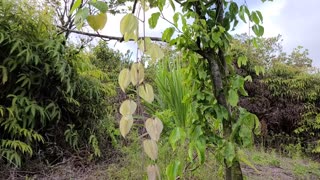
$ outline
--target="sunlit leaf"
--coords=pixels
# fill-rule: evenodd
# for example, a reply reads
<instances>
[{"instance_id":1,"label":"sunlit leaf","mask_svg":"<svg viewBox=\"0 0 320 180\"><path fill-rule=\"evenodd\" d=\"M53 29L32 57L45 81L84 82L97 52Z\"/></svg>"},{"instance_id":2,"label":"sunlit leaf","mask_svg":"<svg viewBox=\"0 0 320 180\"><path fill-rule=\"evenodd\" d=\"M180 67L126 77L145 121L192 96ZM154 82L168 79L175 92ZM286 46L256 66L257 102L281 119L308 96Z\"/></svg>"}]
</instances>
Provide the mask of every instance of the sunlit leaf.
<instances>
[{"instance_id":1,"label":"sunlit leaf","mask_svg":"<svg viewBox=\"0 0 320 180\"><path fill-rule=\"evenodd\" d=\"M153 119L149 118L150 119L147 119L145 123L145 127L148 133L152 140L157 141L159 140L161 133L163 129L163 125L161 120L157 118Z\"/></svg>"},{"instance_id":2,"label":"sunlit leaf","mask_svg":"<svg viewBox=\"0 0 320 180\"><path fill-rule=\"evenodd\" d=\"M167 28L163 33L162 36L162 40L167 41L165 42L169 42L171 40L173 33L174 35L175 29L174 27L169 27L171 28Z\"/></svg>"},{"instance_id":3,"label":"sunlit leaf","mask_svg":"<svg viewBox=\"0 0 320 180\"><path fill-rule=\"evenodd\" d=\"M144 150L146 154L147 154L150 159L155 160L157 159L158 155L158 147L156 141L152 140L144 140L143 143Z\"/></svg>"},{"instance_id":4,"label":"sunlit leaf","mask_svg":"<svg viewBox=\"0 0 320 180\"><path fill-rule=\"evenodd\" d=\"M136 111L137 105L134 101L130 100L126 100L123 102L122 103L120 107L120 114L124 115L122 116L131 115Z\"/></svg>"},{"instance_id":5,"label":"sunlit leaf","mask_svg":"<svg viewBox=\"0 0 320 180\"><path fill-rule=\"evenodd\" d=\"M160 180L161 179L160 175L160 171L158 166L156 165L149 165L147 168L148 180L158 180L156 179Z\"/></svg>"},{"instance_id":6,"label":"sunlit leaf","mask_svg":"<svg viewBox=\"0 0 320 180\"><path fill-rule=\"evenodd\" d=\"M149 49L152 43L151 39L149 37L145 37L145 39L141 39L138 41L138 45L139 49L143 52L145 52L145 48L146 50Z\"/></svg>"},{"instance_id":7,"label":"sunlit leaf","mask_svg":"<svg viewBox=\"0 0 320 180\"><path fill-rule=\"evenodd\" d=\"M156 27L158 20L160 16L160 12L155 12L157 13L153 13L149 19L148 21L149 23L149 27L152 29Z\"/></svg>"},{"instance_id":8,"label":"sunlit leaf","mask_svg":"<svg viewBox=\"0 0 320 180\"><path fill-rule=\"evenodd\" d=\"M138 20L136 16L135 16L131 13L128 14L126 14L122 19L120 23L120 31L125 37L125 41L127 41L132 38L137 40L136 33L138 25Z\"/></svg>"},{"instance_id":9,"label":"sunlit leaf","mask_svg":"<svg viewBox=\"0 0 320 180\"><path fill-rule=\"evenodd\" d=\"M155 61L164 57L164 54L162 50L158 44L152 43L147 51L146 54L150 55L153 61L155 62Z\"/></svg>"},{"instance_id":10,"label":"sunlit leaf","mask_svg":"<svg viewBox=\"0 0 320 180\"><path fill-rule=\"evenodd\" d=\"M149 103L152 103L154 99L154 92L152 86L150 84L146 83L147 84L141 85L138 87L138 92L139 96Z\"/></svg>"},{"instance_id":11,"label":"sunlit leaf","mask_svg":"<svg viewBox=\"0 0 320 180\"><path fill-rule=\"evenodd\" d=\"M118 82L123 92L125 92L125 90L129 85L131 81L130 74L130 73L129 69L125 68L119 73L118 80Z\"/></svg>"},{"instance_id":12,"label":"sunlit leaf","mask_svg":"<svg viewBox=\"0 0 320 180\"><path fill-rule=\"evenodd\" d=\"M107 21L107 15L102 13L101 13L97 15L91 15L87 17L88 24L89 24L91 28L92 28L96 31L101 30L103 29Z\"/></svg>"},{"instance_id":13,"label":"sunlit leaf","mask_svg":"<svg viewBox=\"0 0 320 180\"><path fill-rule=\"evenodd\" d=\"M76 14L75 17L75 21L76 27L77 29L81 29L83 26L85 18L86 20L89 14L89 10L86 6L86 8L79 9Z\"/></svg>"},{"instance_id":14,"label":"sunlit leaf","mask_svg":"<svg viewBox=\"0 0 320 180\"><path fill-rule=\"evenodd\" d=\"M131 77L131 81L134 86L143 82L144 78L144 68L142 64L140 63L133 63L131 67L130 73Z\"/></svg>"},{"instance_id":15,"label":"sunlit leaf","mask_svg":"<svg viewBox=\"0 0 320 180\"><path fill-rule=\"evenodd\" d=\"M123 116L120 121L120 131L121 135L125 138L128 133L129 133L131 128L133 124L133 117L130 115L125 115L127 116Z\"/></svg>"},{"instance_id":16,"label":"sunlit leaf","mask_svg":"<svg viewBox=\"0 0 320 180\"><path fill-rule=\"evenodd\" d=\"M74 10L80 7L82 0L76 0L73 5L70 11L70 14L72 14Z\"/></svg>"}]
</instances>

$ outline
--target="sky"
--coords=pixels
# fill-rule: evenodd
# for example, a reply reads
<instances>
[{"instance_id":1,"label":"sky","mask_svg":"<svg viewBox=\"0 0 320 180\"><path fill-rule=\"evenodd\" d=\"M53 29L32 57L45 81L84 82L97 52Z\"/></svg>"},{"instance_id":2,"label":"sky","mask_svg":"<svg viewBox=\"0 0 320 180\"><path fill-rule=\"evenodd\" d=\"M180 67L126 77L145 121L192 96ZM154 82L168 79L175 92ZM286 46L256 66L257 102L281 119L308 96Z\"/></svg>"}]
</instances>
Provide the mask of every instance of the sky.
<instances>
[{"instance_id":1,"label":"sky","mask_svg":"<svg viewBox=\"0 0 320 180\"><path fill-rule=\"evenodd\" d=\"M240 5L246 2L250 10L258 10L262 12L264 20L263 25L265 29L264 37L273 37L279 34L282 35L284 52L290 53L296 46L300 45L309 50L309 56L313 61L313 65L320 68L320 36L319 32L320 28L320 0L307 0L303 1L299 0L273 0L273 2L267 2L263 3L259 0L235 0ZM120 30L120 24L121 18L125 15L118 15L116 16L108 15L108 20L104 30L100 33L115 36L121 36ZM161 37L161 34L165 28L171 26L166 21L160 18L157 27L153 29L146 28L146 35L149 36ZM125 52L129 49L134 52L134 57L136 57L136 46L133 42L127 43L121 43L113 41L110 41L109 46L115 49L119 49L121 52ZM248 33L249 29L248 24L240 24L232 34L237 33ZM173 13L172 9L168 6L164 9L164 14L166 18L172 21ZM146 19L148 19L152 13L158 11L155 9L146 12Z\"/></svg>"}]
</instances>

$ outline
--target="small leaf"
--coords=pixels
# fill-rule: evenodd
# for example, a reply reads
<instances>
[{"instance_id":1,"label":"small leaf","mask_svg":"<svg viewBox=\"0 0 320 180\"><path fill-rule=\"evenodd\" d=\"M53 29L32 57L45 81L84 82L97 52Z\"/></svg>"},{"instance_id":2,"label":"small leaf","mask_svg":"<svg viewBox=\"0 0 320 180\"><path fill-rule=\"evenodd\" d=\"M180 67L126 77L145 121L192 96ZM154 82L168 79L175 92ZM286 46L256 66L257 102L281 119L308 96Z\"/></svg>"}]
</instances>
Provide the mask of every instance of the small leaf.
<instances>
[{"instance_id":1,"label":"small leaf","mask_svg":"<svg viewBox=\"0 0 320 180\"><path fill-rule=\"evenodd\" d=\"M228 95L228 101L230 104L230 105L234 107L237 106L239 99L239 97L237 91L233 89L230 89Z\"/></svg>"},{"instance_id":2,"label":"small leaf","mask_svg":"<svg viewBox=\"0 0 320 180\"><path fill-rule=\"evenodd\" d=\"M121 71L119 74L118 78L118 82L123 92L125 92L125 90L129 85L131 80L130 77L130 73L129 69L126 68L122 70Z\"/></svg>"},{"instance_id":3,"label":"small leaf","mask_svg":"<svg viewBox=\"0 0 320 180\"><path fill-rule=\"evenodd\" d=\"M129 133L131 128L133 124L133 117L130 115L126 115L128 116L123 116L120 121L120 131L121 135L125 138L128 133Z\"/></svg>"},{"instance_id":4,"label":"small leaf","mask_svg":"<svg viewBox=\"0 0 320 180\"><path fill-rule=\"evenodd\" d=\"M80 7L82 0L76 0L73 5L70 11L70 14L72 14L74 10Z\"/></svg>"},{"instance_id":5,"label":"small leaf","mask_svg":"<svg viewBox=\"0 0 320 180\"><path fill-rule=\"evenodd\" d=\"M139 96L149 103L152 103L154 99L154 92L152 86L150 84L146 83L147 84L141 85L138 87L138 92Z\"/></svg>"},{"instance_id":6,"label":"small leaf","mask_svg":"<svg viewBox=\"0 0 320 180\"><path fill-rule=\"evenodd\" d=\"M155 160L157 159L158 155L158 147L156 141L152 140L144 140L143 143L144 150L146 154L147 154L150 159Z\"/></svg>"},{"instance_id":7,"label":"small leaf","mask_svg":"<svg viewBox=\"0 0 320 180\"><path fill-rule=\"evenodd\" d=\"M161 133L163 129L163 125L161 120L157 118L154 119L148 118L145 123L145 127L148 133L152 140L157 141L159 140Z\"/></svg>"},{"instance_id":8,"label":"small leaf","mask_svg":"<svg viewBox=\"0 0 320 180\"><path fill-rule=\"evenodd\" d=\"M160 180L161 179L160 175L160 171L158 166L156 165L149 165L147 168L148 180L158 180L156 179Z\"/></svg>"},{"instance_id":9,"label":"small leaf","mask_svg":"<svg viewBox=\"0 0 320 180\"><path fill-rule=\"evenodd\" d=\"M156 27L158 20L160 16L160 12L155 12L157 13L153 13L149 19L148 21L149 23L149 27L152 29Z\"/></svg>"},{"instance_id":10,"label":"small leaf","mask_svg":"<svg viewBox=\"0 0 320 180\"><path fill-rule=\"evenodd\" d=\"M256 12L253 11L251 14L251 17L253 21L255 24L259 24L260 22L260 21Z\"/></svg>"},{"instance_id":11,"label":"small leaf","mask_svg":"<svg viewBox=\"0 0 320 180\"><path fill-rule=\"evenodd\" d=\"M237 60L238 67L241 67L243 65L247 65L247 57L245 56L241 56L238 58L238 62Z\"/></svg>"},{"instance_id":12,"label":"small leaf","mask_svg":"<svg viewBox=\"0 0 320 180\"><path fill-rule=\"evenodd\" d=\"M134 86L143 82L144 78L144 68L142 64L140 63L135 63L133 64L132 64L130 72L131 76L131 81Z\"/></svg>"},{"instance_id":13,"label":"small leaf","mask_svg":"<svg viewBox=\"0 0 320 180\"><path fill-rule=\"evenodd\" d=\"M92 1L88 3L93 6L97 9L102 13L106 13L108 9L108 6L106 2L100 1L95 1L97 2Z\"/></svg>"},{"instance_id":14,"label":"small leaf","mask_svg":"<svg viewBox=\"0 0 320 180\"><path fill-rule=\"evenodd\" d=\"M107 15L102 13L101 13L97 15L91 15L87 17L88 24L96 31L101 30L103 29L107 21Z\"/></svg>"},{"instance_id":15,"label":"small leaf","mask_svg":"<svg viewBox=\"0 0 320 180\"><path fill-rule=\"evenodd\" d=\"M162 40L167 41L165 42L169 42L171 40L173 33L174 35L175 29L174 27L169 27L171 28L167 28L163 33L162 36Z\"/></svg>"},{"instance_id":16,"label":"small leaf","mask_svg":"<svg viewBox=\"0 0 320 180\"><path fill-rule=\"evenodd\" d=\"M126 100L123 102L122 103L120 107L120 114L124 115L122 116L131 115L136 111L137 105L134 101L130 100Z\"/></svg>"}]
</instances>

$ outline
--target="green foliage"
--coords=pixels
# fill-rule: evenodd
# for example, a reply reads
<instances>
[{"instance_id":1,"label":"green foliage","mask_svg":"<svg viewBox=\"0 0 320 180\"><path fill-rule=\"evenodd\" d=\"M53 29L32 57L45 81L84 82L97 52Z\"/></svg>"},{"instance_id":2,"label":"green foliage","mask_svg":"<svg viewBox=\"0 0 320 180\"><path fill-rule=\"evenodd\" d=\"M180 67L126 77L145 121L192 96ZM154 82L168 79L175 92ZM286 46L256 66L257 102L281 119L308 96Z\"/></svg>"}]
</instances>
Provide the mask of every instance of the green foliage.
<instances>
[{"instance_id":1,"label":"green foliage","mask_svg":"<svg viewBox=\"0 0 320 180\"><path fill-rule=\"evenodd\" d=\"M113 135L112 123L108 123L109 119L106 98L114 93L114 85L110 87L109 77L90 62L90 55L79 51L72 47L66 47L64 39L56 34L56 30L52 23L52 14L49 8L40 8L38 2L14 1L2 0L0 4L0 35L1 39L0 46L0 89L0 138L1 142L0 153L7 161L20 166L24 160L28 160L33 155L38 155L33 151L54 143L58 146L65 148L64 138L73 148L80 147L89 142L93 149L95 155L100 156L98 142L102 133L106 134L106 128L110 128L107 132ZM100 136L87 138L94 133ZM111 127L104 127L106 123ZM98 53L93 55L98 58ZM100 59L96 58L97 64Z\"/></svg>"}]
</instances>

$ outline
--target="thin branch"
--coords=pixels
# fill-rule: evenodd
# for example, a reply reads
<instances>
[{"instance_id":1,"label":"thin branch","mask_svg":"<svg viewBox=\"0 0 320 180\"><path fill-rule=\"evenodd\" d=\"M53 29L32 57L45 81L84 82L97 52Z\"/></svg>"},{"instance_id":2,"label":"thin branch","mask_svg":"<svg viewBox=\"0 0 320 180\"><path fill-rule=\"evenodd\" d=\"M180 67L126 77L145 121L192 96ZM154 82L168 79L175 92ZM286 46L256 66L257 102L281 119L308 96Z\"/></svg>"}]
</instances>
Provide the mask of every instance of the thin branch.
<instances>
[{"instance_id":1,"label":"thin branch","mask_svg":"<svg viewBox=\"0 0 320 180\"><path fill-rule=\"evenodd\" d=\"M88 36L92 37L105 38L110 40L114 40L121 41L123 37L112 36L100 34L94 33L85 32L76 30L68 29L60 26L56 26L59 28L64 31L71 33L79 34ZM161 39L163 38L157 37L140 37L139 39L150 38L152 41L165 42Z\"/></svg>"},{"instance_id":2,"label":"thin branch","mask_svg":"<svg viewBox=\"0 0 320 180\"><path fill-rule=\"evenodd\" d=\"M160 11L161 15L161 18L169 23L174 26L176 30L180 33L182 33L182 32L174 23L170 21L166 18L165 17L162 11Z\"/></svg>"}]
</instances>

